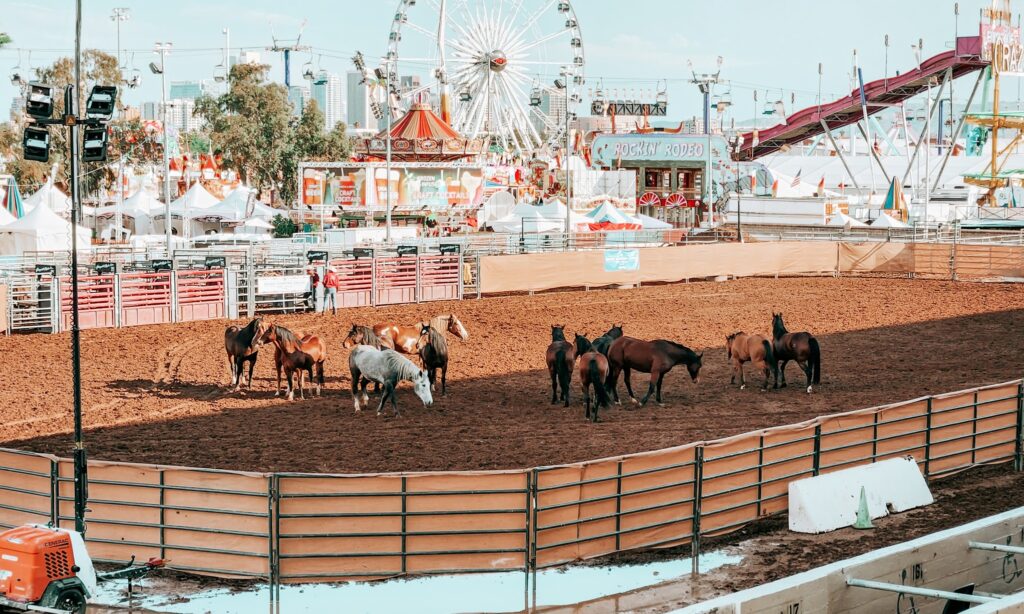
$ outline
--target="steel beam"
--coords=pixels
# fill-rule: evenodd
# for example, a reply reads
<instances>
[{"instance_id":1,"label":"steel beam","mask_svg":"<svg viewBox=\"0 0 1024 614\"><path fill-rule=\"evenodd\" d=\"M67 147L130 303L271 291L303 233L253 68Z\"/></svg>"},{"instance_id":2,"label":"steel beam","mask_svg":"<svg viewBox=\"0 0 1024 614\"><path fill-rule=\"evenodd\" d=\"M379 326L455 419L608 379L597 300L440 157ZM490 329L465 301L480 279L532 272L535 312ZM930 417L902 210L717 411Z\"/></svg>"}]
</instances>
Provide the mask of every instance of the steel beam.
<instances>
[{"instance_id":1,"label":"steel beam","mask_svg":"<svg viewBox=\"0 0 1024 614\"><path fill-rule=\"evenodd\" d=\"M966 118L969 112L975 96L984 77L986 71L982 70L979 75L972 89L963 113L960 118L952 136L949 149L947 148L932 188L933 192L938 189L944 171L955 147L956 143L960 136L966 122Z\"/></svg>"},{"instance_id":2,"label":"steel beam","mask_svg":"<svg viewBox=\"0 0 1024 614\"><path fill-rule=\"evenodd\" d=\"M891 182L890 178L875 149L870 141L869 136L862 122L857 122L857 126L868 147L871 156L881 171L887 183Z\"/></svg>"},{"instance_id":3,"label":"steel beam","mask_svg":"<svg viewBox=\"0 0 1024 614\"><path fill-rule=\"evenodd\" d=\"M877 590L909 595L977 604L989 603L998 600L997 598L977 595L971 595L942 590L922 588L875 581L847 578L847 586Z\"/></svg>"},{"instance_id":4,"label":"steel beam","mask_svg":"<svg viewBox=\"0 0 1024 614\"><path fill-rule=\"evenodd\" d=\"M1024 554L1024 547L997 544L981 542L970 541L968 545L970 549L1000 552L1014 554Z\"/></svg>"},{"instance_id":5,"label":"steel beam","mask_svg":"<svg viewBox=\"0 0 1024 614\"><path fill-rule=\"evenodd\" d=\"M821 119L820 122L828 138L841 161L848 175L856 188L859 192L860 188L850 169L843 153L836 142L828 125L825 119Z\"/></svg>"},{"instance_id":6,"label":"steel beam","mask_svg":"<svg viewBox=\"0 0 1024 614\"><path fill-rule=\"evenodd\" d=\"M923 144L930 138L929 129L931 125L930 121L935 114L939 105L938 104L932 105L932 101L929 96L928 103L928 116L922 129L912 154L908 162L907 169L903 177L902 185L905 185L910 175L917 157ZM946 75L943 80L936 95L936 100L940 100L947 85L951 80L951 72L947 71Z\"/></svg>"}]
</instances>

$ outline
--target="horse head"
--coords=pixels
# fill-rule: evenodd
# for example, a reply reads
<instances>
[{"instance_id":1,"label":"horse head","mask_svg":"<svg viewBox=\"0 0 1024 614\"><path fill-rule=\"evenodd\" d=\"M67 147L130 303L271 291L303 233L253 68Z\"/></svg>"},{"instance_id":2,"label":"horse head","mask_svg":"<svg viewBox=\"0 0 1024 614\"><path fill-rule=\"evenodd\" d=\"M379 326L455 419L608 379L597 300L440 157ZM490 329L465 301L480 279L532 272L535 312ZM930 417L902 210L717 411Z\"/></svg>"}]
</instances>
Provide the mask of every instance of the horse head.
<instances>
[{"instance_id":1,"label":"horse head","mask_svg":"<svg viewBox=\"0 0 1024 614\"><path fill-rule=\"evenodd\" d=\"M413 378L412 382L414 385L414 391L417 396L423 403L425 407L430 407L433 401L428 373L424 370L419 370L417 375Z\"/></svg>"},{"instance_id":2,"label":"horse head","mask_svg":"<svg viewBox=\"0 0 1024 614\"><path fill-rule=\"evenodd\" d=\"M343 349L350 349L355 346L362 344L364 337L364 332L355 324L353 324L342 344Z\"/></svg>"},{"instance_id":3,"label":"horse head","mask_svg":"<svg viewBox=\"0 0 1024 614\"><path fill-rule=\"evenodd\" d=\"M259 325L259 331L256 337L254 337L254 343L260 346L270 343L275 343L277 339L276 330L276 325L271 322L263 322L261 318L261 322Z\"/></svg>"},{"instance_id":4,"label":"horse head","mask_svg":"<svg viewBox=\"0 0 1024 614\"><path fill-rule=\"evenodd\" d=\"M693 381L698 384L700 383L700 373L702 366L703 352L696 354L695 352L696 360L688 364L687 365L687 369Z\"/></svg>"},{"instance_id":5,"label":"horse head","mask_svg":"<svg viewBox=\"0 0 1024 614\"><path fill-rule=\"evenodd\" d=\"M258 316L249 324L253 329L253 335L251 340L249 349L254 350L263 345L262 339L270 325L262 316Z\"/></svg>"},{"instance_id":6,"label":"horse head","mask_svg":"<svg viewBox=\"0 0 1024 614\"><path fill-rule=\"evenodd\" d=\"M423 350L430 342L430 333L431 327L429 323L421 323L419 336L417 340L416 349L417 353Z\"/></svg>"},{"instance_id":7,"label":"horse head","mask_svg":"<svg viewBox=\"0 0 1024 614\"><path fill-rule=\"evenodd\" d=\"M623 324L614 324L604 336L608 337L612 339L617 339L623 336Z\"/></svg>"},{"instance_id":8,"label":"horse head","mask_svg":"<svg viewBox=\"0 0 1024 614\"><path fill-rule=\"evenodd\" d=\"M468 331L464 326L461 321L457 318L455 314L450 314L448 318L448 331L463 341L468 341L469 337Z\"/></svg>"},{"instance_id":9,"label":"horse head","mask_svg":"<svg viewBox=\"0 0 1024 614\"><path fill-rule=\"evenodd\" d=\"M593 348L592 344L586 336L576 333L575 338L576 355L580 356L585 353L591 351Z\"/></svg>"},{"instance_id":10,"label":"horse head","mask_svg":"<svg viewBox=\"0 0 1024 614\"><path fill-rule=\"evenodd\" d=\"M552 342L565 341L564 325L551 325Z\"/></svg>"},{"instance_id":11,"label":"horse head","mask_svg":"<svg viewBox=\"0 0 1024 614\"><path fill-rule=\"evenodd\" d=\"M773 336L777 338L787 332L784 323L783 319L783 315L781 312L777 313L773 312L773 316L772 325Z\"/></svg>"}]
</instances>

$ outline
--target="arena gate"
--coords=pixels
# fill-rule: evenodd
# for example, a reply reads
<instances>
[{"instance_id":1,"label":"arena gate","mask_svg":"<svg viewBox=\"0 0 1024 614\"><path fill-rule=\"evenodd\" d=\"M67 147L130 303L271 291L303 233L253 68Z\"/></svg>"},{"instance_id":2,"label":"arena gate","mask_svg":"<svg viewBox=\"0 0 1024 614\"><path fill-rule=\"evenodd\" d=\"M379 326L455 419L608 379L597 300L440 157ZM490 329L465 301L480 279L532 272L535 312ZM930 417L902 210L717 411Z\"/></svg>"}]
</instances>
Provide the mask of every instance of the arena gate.
<instances>
[{"instance_id":1,"label":"arena gate","mask_svg":"<svg viewBox=\"0 0 1024 614\"><path fill-rule=\"evenodd\" d=\"M412 574L524 570L530 571L627 550L691 544L696 567L703 538L725 534L787 509L790 481L896 457L913 456L926 477L937 478L980 465L1013 462L1016 470L1024 469L1024 379L1011 382L819 418L802 423L668 449L585 462L523 470L362 475L251 473L92 461L89 465L88 543L96 558L121 563L133 555L170 557L171 567L216 577L262 577L273 583L384 578ZM14 450L0 450L0 527L43 521L73 527L72 460Z\"/></svg>"}]
</instances>

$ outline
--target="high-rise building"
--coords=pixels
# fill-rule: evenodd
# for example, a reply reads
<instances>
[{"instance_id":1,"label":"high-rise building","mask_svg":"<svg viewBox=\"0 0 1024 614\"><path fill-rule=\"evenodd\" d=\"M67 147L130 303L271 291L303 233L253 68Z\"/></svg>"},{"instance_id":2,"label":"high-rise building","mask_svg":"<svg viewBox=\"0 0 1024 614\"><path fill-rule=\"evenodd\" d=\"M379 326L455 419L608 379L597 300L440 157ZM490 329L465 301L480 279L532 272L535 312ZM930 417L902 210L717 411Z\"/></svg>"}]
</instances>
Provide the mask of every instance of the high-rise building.
<instances>
[{"instance_id":1,"label":"high-rise building","mask_svg":"<svg viewBox=\"0 0 1024 614\"><path fill-rule=\"evenodd\" d=\"M312 82L312 98L315 99L325 118L325 130L332 130L336 124L346 120L345 93L341 78L337 75L321 71Z\"/></svg>"},{"instance_id":2,"label":"high-rise building","mask_svg":"<svg viewBox=\"0 0 1024 614\"><path fill-rule=\"evenodd\" d=\"M541 95L541 103L538 108L539 113L546 117L548 123L560 127L564 125L566 116L565 113L566 95L565 90L544 90ZM548 131L545 121L535 115L532 119L535 127L542 136Z\"/></svg>"},{"instance_id":3,"label":"high-rise building","mask_svg":"<svg viewBox=\"0 0 1024 614\"><path fill-rule=\"evenodd\" d=\"M290 103L291 103L293 115L297 116L301 115L306 105L310 99L310 89L305 86L291 86L288 92L288 98Z\"/></svg>"},{"instance_id":4,"label":"high-rise building","mask_svg":"<svg viewBox=\"0 0 1024 614\"><path fill-rule=\"evenodd\" d=\"M161 120L160 102L143 102L141 106L141 118L144 120Z\"/></svg>"},{"instance_id":5,"label":"high-rise building","mask_svg":"<svg viewBox=\"0 0 1024 614\"><path fill-rule=\"evenodd\" d=\"M357 71L352 71L347 74L347 102L346 109L348 126L355 128L377 130L378 120L373 116L370 105L370 89L363 81L363 75Z\"/></svg>"},{"instance_id":6,"label":"high-rise building","mask_svg":"<svg viewBox=\"0 0 1024 614\"><path fill-rule=\"evenodd\" d=\"M17 96L13 97L10 109L10 121L13 123L19 123L26 114L25 107L26 109L26 99L22 94Z\"/></svg>"},{"instance_id":7,"label":"high-rise building","mask_svg":"<svg viewBox=\"0 0 1024 614\"><path fill-rule=\"evenodd\" d=\"M203 124L202 118L194 116L195 104L195 100L185 99L173 99L168 101L168 124L175 127L182 132L189 132L197 130L201 128ZM155 106L159 109L159 103Z\"/></svg>"},{"instance_id":8,"label":"high-rise building","mask_svg":"<svg viewBox=\"0 0 1024 614\"><path fill-rule=\"evenodd\" d=\"M177 99L187 99L194 100L202 96L206 90L206 84L201 81L171 81L168 98L172 100Z\"/></svg>"},{"instance_id":9,"label":"high-rise building","mask_svg":"<svg viewBox=\"0 0 1024 614\"><path fill-rule=\"evenodd\" d=\"M259 52L255 51L241 51L231 65L238 64L261 64L261 57Z\"/></svg>"}]
</instances>

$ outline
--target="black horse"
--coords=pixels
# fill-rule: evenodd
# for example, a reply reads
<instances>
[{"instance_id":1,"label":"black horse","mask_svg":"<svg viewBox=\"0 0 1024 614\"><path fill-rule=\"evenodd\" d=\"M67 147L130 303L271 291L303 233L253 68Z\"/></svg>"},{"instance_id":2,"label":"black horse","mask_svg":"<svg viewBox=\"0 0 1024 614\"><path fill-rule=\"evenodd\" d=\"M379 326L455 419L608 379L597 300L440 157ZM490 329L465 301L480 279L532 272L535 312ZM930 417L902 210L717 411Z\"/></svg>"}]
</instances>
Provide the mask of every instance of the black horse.
<instances>
[{"instance_id":1,"label":"black horse","mask_svg":"<svg viewBox=\"0 0 1024 614\"><path fill-rule=\"evenodd\" d=\"M259 343L259 337L264 333L265 329L262 317L256 317L246 327L230 326L225 329L224 340L231 377L231 386L233 391L238 391L242 384L245 363L248 363L248 387L251 388L253 370L258 357Z\"/></svg>"},{"instance_id":2,"label":"black horse","mask_svg":"<svg viewBox=\"0 0 1024 614\"><path fill-rule=\"evenodd\" d=\"M789 333L785 327L781 313L773 313L772 327L773 331L773 344L774 356L779 365L776 371L776 377L775 388L786 387L785 369L789 361L795 360L804 372L807 379L807 392L812 394L814 386L820 384L820 347L817 340L808 332ZM781 387L779 380L781 376Z\"/></svg>"},{"instance_id":3,"label":"black horse","mask_svg":"<svg viewBox=\"0 0 1024 614\"><path fill-rule=\"evenodd\" d=\"M444 333L427 324L422 324L418 346L418 353L423 363L423 367L428 373L431 389L435 390L435 384L438 368L441 372L441 395L446 396L446 377L449 361L448 347Z\"/></svg>"},{"instance_id":4,"label":"black horse","mask_svg":"<svg viewBox=\"0 0 1024 614\"><path fill-rule=\"evenodd\" d=\"M611 329L602 336L595 339L591 344L594 350L608 357L608 352L613 342L623 336L623 332L622 325L613 325Z\"/></svg>"}]
</instances>

